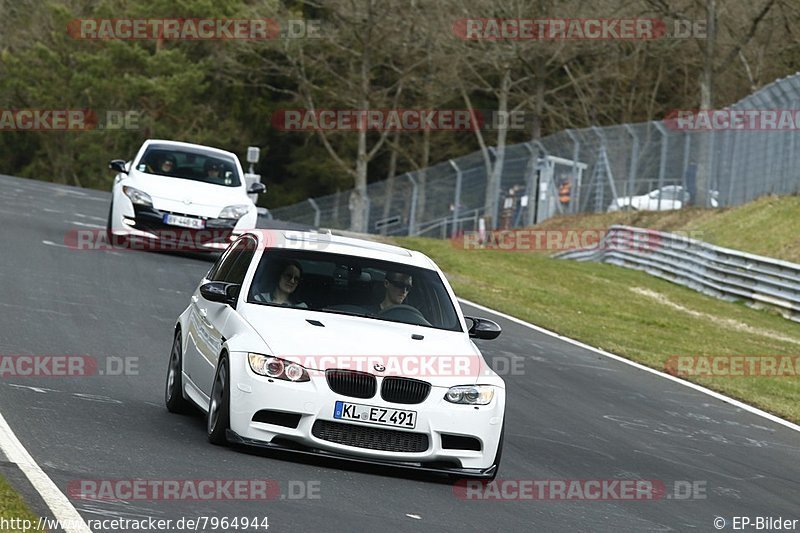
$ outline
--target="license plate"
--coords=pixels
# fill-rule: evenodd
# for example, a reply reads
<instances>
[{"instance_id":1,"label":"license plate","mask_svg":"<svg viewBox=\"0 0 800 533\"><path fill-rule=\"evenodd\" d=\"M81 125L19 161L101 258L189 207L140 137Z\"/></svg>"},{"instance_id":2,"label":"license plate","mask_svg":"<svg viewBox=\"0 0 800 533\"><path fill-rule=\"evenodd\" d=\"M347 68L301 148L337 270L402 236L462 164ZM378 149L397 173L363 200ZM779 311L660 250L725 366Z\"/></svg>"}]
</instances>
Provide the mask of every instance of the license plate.
<instances>
[{"instance_id":1,"label":"license plate","mask_svg":"<svg viewBox=\"0 0 800 533\"><path fill-rule=\"evenodd\" d=\"M165 224L189 228L196 229L203 229L205 226L205 220L188 217L165 214L163 220Z\"/></svg>"},{"instance_id":2,"label":"license plate","mask_svg":"<svg viewBox=\"0 0 800 533\"><path fill-rule=\"evenodd\" d=\"M416 412L396 409L349 403L347 402L337 401L335 405L334 414L334 419L359 421L368 423L413 429L416 424Z\"/></svg>"}]
</instances>

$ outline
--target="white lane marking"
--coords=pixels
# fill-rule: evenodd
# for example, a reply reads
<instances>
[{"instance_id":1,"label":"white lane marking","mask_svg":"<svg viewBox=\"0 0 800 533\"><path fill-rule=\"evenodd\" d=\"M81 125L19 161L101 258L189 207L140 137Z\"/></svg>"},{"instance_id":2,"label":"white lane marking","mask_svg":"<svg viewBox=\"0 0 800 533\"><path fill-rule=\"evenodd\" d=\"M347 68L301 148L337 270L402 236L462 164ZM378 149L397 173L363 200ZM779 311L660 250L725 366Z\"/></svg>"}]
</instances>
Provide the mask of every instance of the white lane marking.
<instances>
[{"instance_id":1,"label":"white lane marking","mask_svg":"<svg viewBox=\"0 0 800 533\"><path fill-rule=\"evenodd\" d=\"M56 247L66 248L70 248L70 247L66 245L60 244L47 240L43 240L42 242L44 245Z\"/></svg>"},{"instance_id":2,"label":"white lane marking","mask_svg":"<svg viewBox=\"0 0 800 533\"><path fill-rule=\"evenodd\" d=\"M63 212L58 210L47 208L42 208L42 210L46 212L53 213L63 214Z\"/></svg>"},{"instance_id":3,"label":"white lane marking","mask_svg":"<svg viewBox=\"0 0 800 533\"><path fill-rule=\"evenodd\" d=\"M83 218L102 222L106 222L106 219L100 217L92 216L87 215L79 213L74 213L73 215L79 218Z\"/></svg>"},{"instance_id":4,"label":"white lane marking","mask_svg":"<svg viewBox=\"0 0 800 533\"><path fill-rule=\"evenodd\" d=\"M123 404L123 402L119 400L106 396L83 393L64 391L39 387L21 385L9 383L8 386L16 388L29 390L40 393L44 393L53 392L59 394L66 394L72 397L89 401L94 401L102 403L119 404ZM99 370L97 375L103 375L103 371Z\"/></svg>"},{"instance_id":5,"label":"white lane marking","mask_svg":"<svg viewBox=\"0 0 800 533\"><path fill-rule=\"evenodd\" d=\"M55 389L51 389L40 387L28 386L9 383L8 386L16 388L19 388L31 390L35 392L41 393L54 392L61 392Z\"/></svg>"},{"instance_id":6,"label":"white lane marking","mask_svg":"<svg viewBox=\"0 0 800 533\"><path fill-rule=\"evenodd\" d=\"M70 221L70 224L83 227L102 229L105 229L105 226L103 226L95 224L80 222L74 221Z\"/></svg>"},{"instance_id":7,"label":"white lane marking","mask_svg":"<svg viewBox=\"0 0 800 533\"><path fill-rule=\"evenodd\" d=\"M106 396L97 395L81 393L69 393L74 397L85 400L89 401L93 401L103 403L119 404L123 404L123 402Z\"/></svg>"},{"instance_id":8,"label":"white lane marking","mask_svg":"<svg viewBox=\"0 0 800 533\"><path fill-rule=\"evenodd\" d=\"M175 294L182 295L186 294L185 291L181 291L173 289L165 288L160 288L160 286L157 290L162 292L166 292Z\"/></svg>"},{"instance_id":9,"label":"white lane marking","mask_svg":"<svg viewBox=\"0 0 800 533\"><path fill-rule=\"evenodd\" d=\"M0 449L12 464L16 464L26 476L45 502L66 533L93 533L77 510L49 477L34 460L13 432L4 418L0 413Z\"/></svg>"},{"instance_id":10,"label":"white lane marking","mask_svg":"<svg viewBox=\"0 0 800 533\"><path fill-rule=\"evenodd\" d=\"M407 517L419 520L423 519L422 518L421 516L414 514L406 514Z\"/></svg>"},{"instance_id":11,"label":"white lane marking","mask_svg":"<svg viewBox=\"0 0 800 533\"><path fill-rule=\"evenodd\" d=\"M25 311L40 312L40 313L53 314L61 316L72 316L71 313L62 312L46 308L37 308L29 306L23 305L11 304L4 302L0 302L0 306L12 308L17 309L21 309Z\"/></svg>"},{"instance_id":12,"label":"white lane marking","mask_svg":"<svg viewBox=\"0 0 800 533\"><path fill-rule=\"evenodd\" d=\"M684 380L627 359L618 355L590 346L579 341L572 339L506 314L462 298L458 298L459 301L483 311L491 313L510 321L571 344L626 364L677 383L728 403L736 407L796 431L800 432L800 426L735 399L693 383Z\"/></svg>"}]
</instances>

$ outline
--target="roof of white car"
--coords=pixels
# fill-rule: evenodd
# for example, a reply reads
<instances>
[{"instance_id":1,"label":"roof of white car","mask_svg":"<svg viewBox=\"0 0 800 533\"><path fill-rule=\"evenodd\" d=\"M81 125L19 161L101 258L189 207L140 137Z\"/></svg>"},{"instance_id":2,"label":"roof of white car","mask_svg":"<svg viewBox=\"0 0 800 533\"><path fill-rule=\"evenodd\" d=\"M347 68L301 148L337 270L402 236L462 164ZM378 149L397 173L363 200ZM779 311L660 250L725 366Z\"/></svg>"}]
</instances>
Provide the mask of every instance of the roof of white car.
<instances>
[{"instance_id":1,"label":"roof of white car","mask_svg":"<svg viewBox=\"0 0 800 533\"><path fill-rule=\"evenodd\" d=\"M231 152L210 146L171 140L155 139L147 139L144 144L146 145L155 144L161 144L170 145L179 148L179 147L186 148L199 149L228 155L236 158L235 154Z\"/></svg>"},{"instance_id":2,"label":"roof of white car","mask_svg":"<svg viewBox=\"0 0 800 533\"><path fill-rule=\"evenodd\" d=\"M402 263L423 268L434 269L435 265L431 259L419 252L392 245L361 239L341 236L326 232L283 230L256 230L265 245L270 248L315 251L337 254L364 257L380 260Z\"/></svg>"}]
</instances>

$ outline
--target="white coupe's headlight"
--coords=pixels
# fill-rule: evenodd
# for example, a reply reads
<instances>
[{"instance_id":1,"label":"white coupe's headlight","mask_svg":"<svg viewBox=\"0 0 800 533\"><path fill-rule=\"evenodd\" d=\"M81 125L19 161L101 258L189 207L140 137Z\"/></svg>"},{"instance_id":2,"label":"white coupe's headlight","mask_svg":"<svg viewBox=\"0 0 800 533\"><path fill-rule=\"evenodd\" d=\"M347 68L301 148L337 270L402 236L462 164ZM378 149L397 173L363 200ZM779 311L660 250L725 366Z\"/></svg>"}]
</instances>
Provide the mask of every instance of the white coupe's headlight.
<instances>
[{"instance_id":1,"label":"white coupe's headlight","mask_svg":"<svg viewBox=\"0 0 800 533\"><path fill-rule=\"evenodd\" d=\"M221 212L218 218L229 219L235 219L237 220L249 212L252 206L248 205L233 205L224 208Z\"/></svg>"},{"instance_id":2,"label":"white coupe's headlight","mask_svg":"<svg viewBox=\"0 0 800 533\"><path fill-rule=\"evenodd\" d=\"M152 206L153 205L151 197L146 193L140 190L133 187L127 186L123 186L122 190L125 195L129 197L133 204L148 206Z\"/></svg>"},{"instance_id":3,"label":"white coupe's headlight","mask_svg":"<svg viewBox=\"0 0 800 533\"><path fill-rule=\"evenodd\" d=\"M295 382L304 382L311 380L306 370L298 364L278 358L263 355L255 353L248 353L248 360L251 370L257 374L272 378Z\"/></svg>"},{"instance_id":4,"label":"white coupe's headlight","mask_svg":"<svg viewBox=\"0 0 800 533\"><path fill-rule=\"evenodd\" d=\"M445 396L446 401L457 404L478 405L486 405L492 401L494 394L494 387L486 385L477 385L473 386L456 386L449 389Z\"/></svg>"}]
</instances>

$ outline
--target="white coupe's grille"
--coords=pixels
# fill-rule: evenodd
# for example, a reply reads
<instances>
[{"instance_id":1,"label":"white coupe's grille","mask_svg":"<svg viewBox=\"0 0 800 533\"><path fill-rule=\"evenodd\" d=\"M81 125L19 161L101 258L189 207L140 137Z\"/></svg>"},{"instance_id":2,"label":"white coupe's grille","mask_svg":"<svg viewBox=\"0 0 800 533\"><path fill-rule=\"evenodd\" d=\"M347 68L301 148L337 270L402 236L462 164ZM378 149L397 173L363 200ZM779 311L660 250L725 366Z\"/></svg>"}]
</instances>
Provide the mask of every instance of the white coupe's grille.
<instances>
[{"instance_id":1,"label":"white coupe's grille","mask_svg":"<svg viewBox=\"0 0 800 533\"><path fill-rule=\"evenodd\" d=\"M399 377L387 377L383 379L381 387L381 397L388 402L404 404L418 404L423 402L428 396L431 390L431 384L426 382L414 379Z\"/></svg>"},{"instance_id":2,"label":"white coupe's grille","mask_svg":"<svg viewBox=\"0 0 800 533\"><path fill-rule=\"evenodd\" d=\"M333 392L346 396L367 399L375 396L377 389L377 381L374 375L367 373L348 370L336 369L330 369L326 371L326 379L329 386Z\"/></svg>"}]
</instances>

